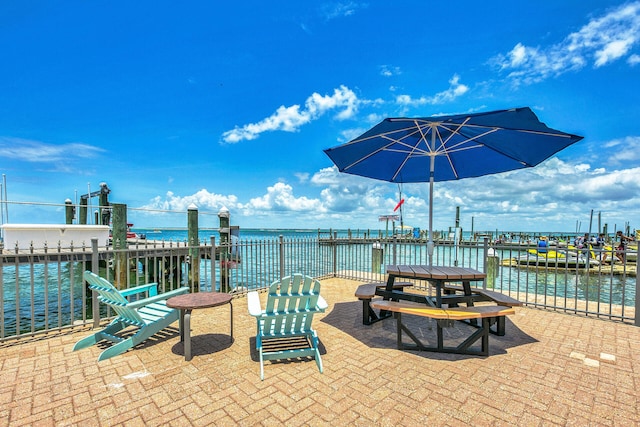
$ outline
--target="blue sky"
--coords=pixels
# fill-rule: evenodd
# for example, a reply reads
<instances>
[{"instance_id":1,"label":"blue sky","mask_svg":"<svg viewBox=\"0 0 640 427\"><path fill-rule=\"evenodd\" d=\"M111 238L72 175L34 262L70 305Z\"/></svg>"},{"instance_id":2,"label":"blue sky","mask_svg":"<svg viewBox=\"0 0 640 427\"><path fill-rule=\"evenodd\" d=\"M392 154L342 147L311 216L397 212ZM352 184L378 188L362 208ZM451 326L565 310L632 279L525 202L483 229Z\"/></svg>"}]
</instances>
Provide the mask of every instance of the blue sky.
<instances>
[{"instance_id":1,"label":"blue sky","mask_svg":"<svg viewBox=\"0 0 640 427\"><path fill-rule=\"evenodd\" d=\"M456 205L460 207L463 230L587 231L592 210L596 230L598 213L611 230L640 224L640 2L596 1L480 2L368 1L184 2L162 1L36 1L0 2L0 172L5 175L9 223L64 222L63 202L96 189L102 181L111 187L110 202L128 204L128 219L139 227L186 226L186 208L194 203L201 213L200 226L218 225L216 214L224 205L231 211L231 223L243 227L385 229L378 216L391 214L398 201L398 185L338 173L322 150L350 140L388 116L430 116L528 106L551 128L584 136L581 141L534 168L490 176L435 184L434 229L444 229L454 225ZM428 184L404 184L404 223L425 229L428 223Z\"/></svg>"}]
</instances>

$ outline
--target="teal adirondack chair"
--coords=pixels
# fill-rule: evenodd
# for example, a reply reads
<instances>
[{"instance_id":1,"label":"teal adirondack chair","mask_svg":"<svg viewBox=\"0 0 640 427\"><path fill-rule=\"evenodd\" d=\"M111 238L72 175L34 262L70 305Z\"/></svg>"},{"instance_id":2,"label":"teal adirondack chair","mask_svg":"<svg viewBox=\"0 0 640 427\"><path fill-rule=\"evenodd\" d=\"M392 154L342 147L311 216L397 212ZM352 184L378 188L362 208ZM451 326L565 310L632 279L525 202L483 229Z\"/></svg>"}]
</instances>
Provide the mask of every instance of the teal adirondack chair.
<instances>
[{"instance_id":1,"label":"teal adirondack chair","mask_svg":"<svg viewBox=\"0 0 640 427\"><path fill-rule=\"evenodd\" d=\"M139 344L177 320L179 316L178 310L166 307L166 300L173 296L187 293L190 288L184 287L158 295L157 290L157 283L151 283L124 290L119 291L107 280L87 270L84 274L84 278L90 285L90 289L97 291L99 300L110 306L117 315L108 326L102 330L82 339L75 344L73 351L89 347L103 340L107 340L115 343L100 354L98 361L104 360L120 354ZM134 334L125 338L115 335L127 327L139 328ZM126 299L127 296L143 293L148 291L148 297L131 302Z\"/></svg>"},{"instance_id":2,"label":"teal adirondack chair","mask_svg":"<svg viewBox=\"0 0 640 427\"><path fill-rule=\"evenodd\" d=\"M270 286L266 303L266 309L262 310L258 292L248 292L248 305L249 313L257 319L256 349L259 353L260 361L260 378L264 380L264 360L289 359L299 357L314 357L319 370L322 374L323 368L318 346L319 342L316 331L312 329L312 322L315 312L324 312L327 307L327 303L320 295L320 282L310 277L298 274L273 282Z\"/></svg>"}]
</instances>

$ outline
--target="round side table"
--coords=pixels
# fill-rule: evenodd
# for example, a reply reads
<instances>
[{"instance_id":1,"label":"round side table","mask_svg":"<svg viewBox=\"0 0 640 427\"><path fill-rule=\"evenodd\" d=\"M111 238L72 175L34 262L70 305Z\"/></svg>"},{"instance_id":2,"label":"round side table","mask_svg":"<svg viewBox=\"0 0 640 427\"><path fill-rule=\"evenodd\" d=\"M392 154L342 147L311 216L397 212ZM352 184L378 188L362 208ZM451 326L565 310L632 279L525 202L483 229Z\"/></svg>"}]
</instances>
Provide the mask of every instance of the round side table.
<instances>
[{"instance_id":1,"label":"round side table","mask_svg":"<svg viewBox=\"0 0 640 427\"><path fill-rule=\"evenodd\" d=\"M184 341L184 348L185 360L188 361L192 359L191 350L191 314L192 310L197 309L209 308L229 304L230 308L230 333L231 341L233 341L233 316L232 295L227 293L211 292L198 292L179 295L168 299L166 303L167 307L180 310L179 325L181 342Z\"/></svg>"}]
</instances>

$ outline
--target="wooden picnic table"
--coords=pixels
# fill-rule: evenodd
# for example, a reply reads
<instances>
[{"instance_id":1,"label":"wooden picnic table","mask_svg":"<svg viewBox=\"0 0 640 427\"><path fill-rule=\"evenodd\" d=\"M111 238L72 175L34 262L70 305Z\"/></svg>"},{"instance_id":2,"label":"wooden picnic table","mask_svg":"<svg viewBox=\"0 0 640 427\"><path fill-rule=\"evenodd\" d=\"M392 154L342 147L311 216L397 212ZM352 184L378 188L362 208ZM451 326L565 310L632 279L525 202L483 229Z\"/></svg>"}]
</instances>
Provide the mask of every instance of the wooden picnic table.
<instances>
[{"instance_id":1,"label":"wooden picnic table","mask_svg":"<svg viewBox=\"0 0 640 427\"><path fill-rule=\"evenodd\" d=\"M451 295L443 296L443 291L447 283L454 282L462 282L464 287L470 289L470 281L482 281L486 278L486 274L471 268L459 267L432 266L420 265L387 265L386 270L388 277L386 287L376 289L376 295L382 296L386 299L397 300L405 300L425 303L437 307L442 307L443 299L450 304L456 304L460 302L472 303L477 297L471 294L461 296ZM425 280L431 283L434 287L436 291L436 296L435 301L431 298L427 296L414 294L400 290L394 289L394 283L397 278L401 278L419 280Z\"/></svg>"},{"instance_id":2,"label":"wooden picnic table","mask_svg":"<svg viewBox=\"0 0 640 427\"><path fill-rule=\"evenodd\" d=\"M384 318L392 311L397 321L397 334L398 348L488 356L488 337L491 325L497 323L497 335L504 335L504 317L514 313L513 307L522 303L507 296L502 297L496 293L481 292L480 288L472 289L470 283L485 280L486 274L471 268L415 265L386 265L388 277L386 286L376 288L375 294L383 297L384 301L372 301L371 307L381 309L380 318ZM402 313L436 319L437 345L425 345L402 321ZM479 329L456 347L444 346L443 327L450 325L455 320L465 321ZM394 286L397 278L428 281L436 290L436 297L415 294ZM491 301L499 305L475 307L474 302ZM402 342L402 333L407 334L416 344L409 345ZM477 350L470 348L476 341L481 341L481 348ZM465 303L467 307L459 307L458 303ZM462 282L462 286L451 284ZM463 294L455 294L460 289ZM446 302L448 308L442 308ZM443 295L443 291L450 292Z\"/></svg>"}]
</instances>

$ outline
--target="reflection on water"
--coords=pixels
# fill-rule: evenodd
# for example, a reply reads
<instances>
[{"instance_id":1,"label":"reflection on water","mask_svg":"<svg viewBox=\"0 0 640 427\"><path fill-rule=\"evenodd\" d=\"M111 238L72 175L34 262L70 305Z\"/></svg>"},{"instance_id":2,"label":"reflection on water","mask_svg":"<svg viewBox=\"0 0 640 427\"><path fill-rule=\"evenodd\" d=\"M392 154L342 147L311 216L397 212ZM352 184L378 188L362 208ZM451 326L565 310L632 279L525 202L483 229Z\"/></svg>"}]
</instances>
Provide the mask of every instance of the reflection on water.
<instances>
[{"instance_id":1,"label":"reflection on water","mask_svg":"<svg viewBox=\"0 0 640 427\"><path fill-rule=\"evenodd\" d=\"M14 335L18 329L23 333L37 331L45 327L52 328L70 324L73 320L82 318L83 296L82 264L66 262L60 263L34 264L30 266L6 266L2 268L2 295L1 293L4 322L4 336Z\"/></svg>"}]
</instances>

